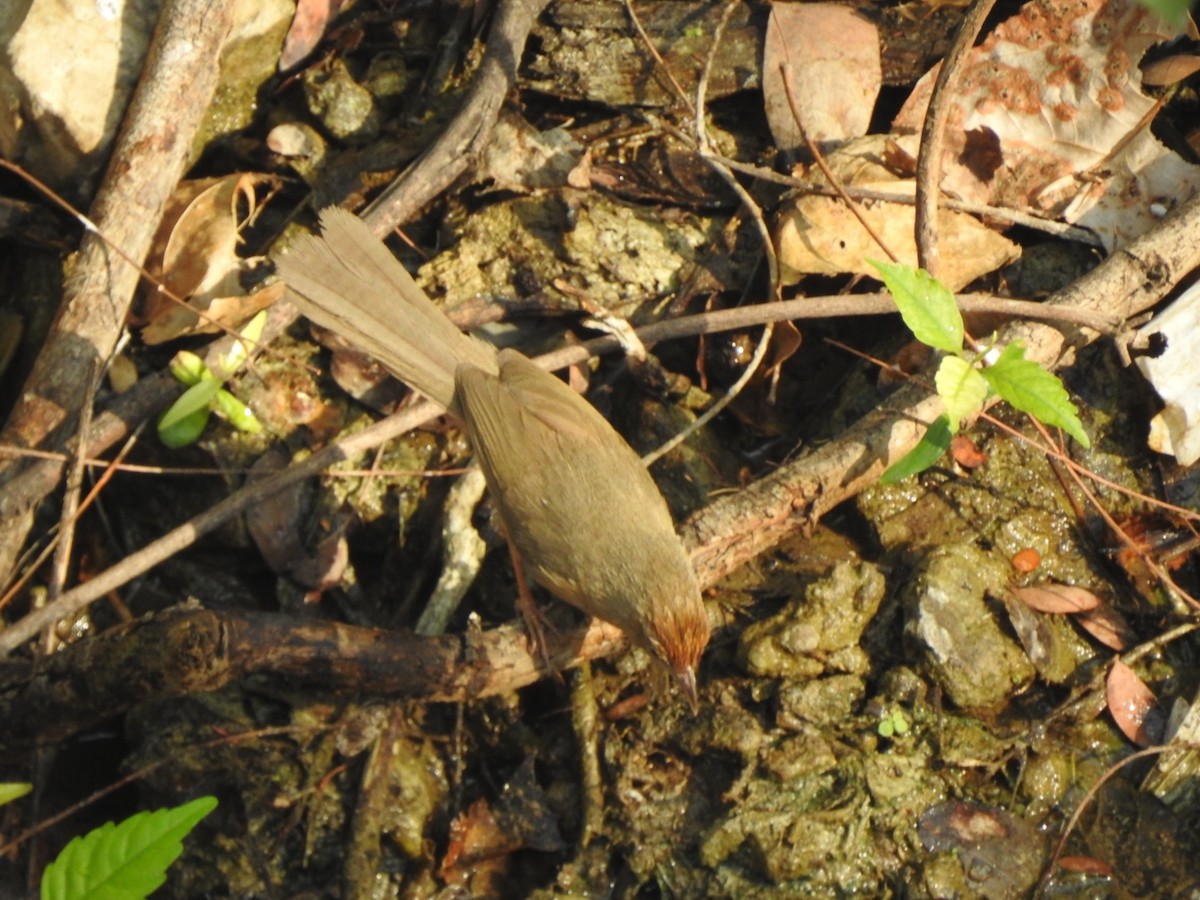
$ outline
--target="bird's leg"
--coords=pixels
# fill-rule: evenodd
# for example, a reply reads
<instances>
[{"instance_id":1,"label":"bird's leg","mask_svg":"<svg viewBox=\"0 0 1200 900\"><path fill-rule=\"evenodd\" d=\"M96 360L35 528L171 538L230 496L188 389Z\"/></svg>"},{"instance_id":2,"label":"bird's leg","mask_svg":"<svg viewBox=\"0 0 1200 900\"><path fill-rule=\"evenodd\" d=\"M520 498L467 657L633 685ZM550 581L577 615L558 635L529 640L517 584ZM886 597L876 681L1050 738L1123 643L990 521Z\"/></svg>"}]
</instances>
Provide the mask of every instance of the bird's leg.
<instances>
[{"instance_id":1,"label":"bird's leg","mask_svg":"<svg viewBox=\"0 0 1200 900\"><path fill-rule=\"evenodd\" d=\"M555 630L539 610L533 597L526 577L521 555L515 544L505 535L512 560L518 591L516 606L524 621L531 652L539 658L547 671L551 673L561 682L562 676L558 668L552 663L548 650L546 632Z\"/></svg>"}]
</instances>

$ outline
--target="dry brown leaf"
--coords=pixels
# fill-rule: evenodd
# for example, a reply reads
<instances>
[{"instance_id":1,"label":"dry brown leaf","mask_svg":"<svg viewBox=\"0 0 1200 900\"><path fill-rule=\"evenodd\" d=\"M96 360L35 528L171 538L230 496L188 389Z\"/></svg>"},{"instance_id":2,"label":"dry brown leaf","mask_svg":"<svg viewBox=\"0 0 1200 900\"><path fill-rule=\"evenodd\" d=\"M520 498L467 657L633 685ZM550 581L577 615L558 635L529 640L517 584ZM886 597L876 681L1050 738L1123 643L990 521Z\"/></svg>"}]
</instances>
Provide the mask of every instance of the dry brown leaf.
<instances>
[{"instance_id":1,"label":"dry brown leaf","mask_svg":"<svg viewBox=\"0 0 1200 900\"><path fill-rule=\"evenodd\" d=\"M777 249L783 284L794 284L804 275L853 273L875 277L879 274L866 260L887 258L885 253L848 208L837 198L810 196L801 198L781 215L777 232ZM967 214L943 209L938 213L938 227L943 263L938 277L952 291L957 291L977 278L993 271L1015 258L1020 253L1016 245ZM862 204L864 217L900 262L914 267L918 265L914 231L914 208L909 205L887 202L871 202Z\"/></svg>"},{"instance_id":2,"label":"dry brown leaf","mask_svg":"<svg viewBox=\"0 0 1200 900\"><path fill-rule=\"evenodd\" d=\"M775 227L777 248L783 284L793 284L803 275L852 273L878 277L866 259L887 259L887 254L840 199L809 194L781 208ZM943 260L942 281L954 291L1017 257L1020 248L968 214L942 209L937 216ZM895 138L885 135L872 135L854 140L826 157L828 166L843 186L885 192L904 199L915 196L915 180L897 178L883 162L900 147ZM859 203L865 218L900 262L916 267L917 259L914 232L914 205L901 202L873 201ZM806 174L814 181L822 184L825 177L814 169Z\"/></svg>"},{"instance_id":3,"label":"dry brown leaf","mask_svg":"<svg viewBox=\"0 0 1200 900\"><path fill-rule=\"evenodd\" d=\"M216 332L223 326L234 327L280 297L281 291L268 288L246 298L239 277L256 261L239 257L239 204L253 213L256 201L254 191L268 176L242 174L181 183L169 203L147 262L147 268L171 294L188 300L188 308L181 307L162 292L151 292L145 311L146 326L141 334L146 344L157 344L188 334Z\"/></svg>"},{"instance_id":4,"label":"dry brown leaf","mask_svg":"<svg viewBox=\"0 0 1200 900\"><path fill-rule=\"evenodd\" d=\"M1129 666L1117 658L1113 663L1106 681L1107 704L1114 721L1126 737L1139 746L1144 747L1154 745L1161 740L1165 720L1154 694Z\"/></svg>"},{"instance_id":5,"label":"dry brown leaf","mask_svg":"<svg viewBox=\"0 0 1200 900\"><path fill-rule=\"evenodd\" d=\"M1047 584L1012 589L1012 593L1029 607L1040 612L1056 614L1069 614L1094 609L1101 604L1100 598L1090 590L1081 587L1058 584Z\"/></svg>"},{"instance_id":6,"label":"dry brown leaf","mask_svg":"<svg viewBox=\"0 0 1200 900\"><path fill-rule=\"evenodd\" d=\"M286 288L282 283L275 283L252 294L213 298L205 303L195 300L186 308L173 303L157 318L142 330L143 341L149 345L157 345L184 335L210 333L222 330L221 326L230 329L235 329L261 310L269 307L282 298ZM201 319L196 310L203 312L206 318Z\"/></svg>"},{"instance_id":7,"label":"dry brown leaf","mask_svg":"<svg viewBox=\"0 0 1200 900\"><path fill-rule=\"evenodd\" d=\"M472 804L465 812L459 814L450 825L450 840L438 873L440 878L449 885L454 885L471 890L471 896L496 897L496 889L507 871L509 856L523 845L520 840L499 825L486 801L481 799Z\"/></svg>"},{"instance_id":8,"label":"dry brown leaf","mask_svg":"<svg viewBox=\"0 0 1200 900\"><path fill-rule=\"evenodd\" d=\"M1193 54L1178 54L1147 64L1142 71L1143 84L1150 86L1166 86L1175 84L1200 71L1200 57Z\"/></svg>"},{"instance_id":9,"label":"dry brown leaf","mask_svg":"<svg viewBox=\"0 0 1200 900\"><path fill-rule=\"evenodd\" d=\"M1094 875L1108 878L1113 876L1114 872L1113 867L1106 862L1095 857L1083 856L1065 856L1058 859L1058 867L1061 871L1081 874Z\"/></svg>"},{"instance_id":10,"label":"dry brown leaf","mask_svg":"<svg viewBox=\"0 0 1200 900\"><path fill-rule=\"evenodd\" d=\"M1200 190L1200 168L1189 164L1158 142L1143 123L1155 103L1140 91L1141 75L1136 66L1148 47L1173 36L1177 32L1133 0L1040 0L1026 4L1017 15L1005 21L965 58L949 116L942 188L963 200L1056 215L1094 230L1109 250L1126 243L1156 223L1163 214ZM893 124L896 131L914 133L921 128L937 67L920 81Z\"/></svg>"},{"instance_id":11,"label":"dry brown leaf","mask_svg":"<svg viewBox=\"0 0 1200 900\"><path fill-rule=\"evenodd\" d=\"M780 65L791 64L792 92L803 128L814 142L840 141L866 134L883 78L878 28L851 7L829 3L791 4L772 4L764 48L762 87L768 122L778 148L791 151L805 145L787 96Z\"/></svg>"},{"instance_id":12,"label":"dry brown leaf","mask_svg":"<svg viewBox=\"0 0 1200 900\"><path fill-rule=\"evenodd\" d=\"M1125 650L1136 642L1137 636L1121 614L1106 603L1102 603L1099 607L1078 614L1075 619L1078 625L1099 642L1110 648L1119 652Z\"/></svg>"},{"instance_id":13,"label":"dry brown leaf","mask_svg":"<svg viewBox=\"0 0 1200 900\"><path fill-rule=\"evenodd\" d=\"M325 34L329 24L337 15L343 4L343 0L298 0L294 17L285 38L278 65L279 71L284 72L290 69L309 55L317 46Z\"/></svg>"}]
</instances>

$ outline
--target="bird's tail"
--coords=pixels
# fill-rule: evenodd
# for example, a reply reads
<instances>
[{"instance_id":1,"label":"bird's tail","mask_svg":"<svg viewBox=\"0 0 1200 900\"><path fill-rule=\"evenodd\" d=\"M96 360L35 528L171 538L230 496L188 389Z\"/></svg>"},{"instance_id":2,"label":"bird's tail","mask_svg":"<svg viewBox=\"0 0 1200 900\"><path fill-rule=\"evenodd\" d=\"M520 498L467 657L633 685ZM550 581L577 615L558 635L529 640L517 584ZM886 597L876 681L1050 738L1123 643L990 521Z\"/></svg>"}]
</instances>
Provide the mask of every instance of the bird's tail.
<instances>
[{"instance_id":1,"label":"bird's tail","mask_svg":"<svg viewBox=\"0 0 1200 900\"><path fill-rule=\"evenodd\" d=\"M461 332L416 284L408 273L364 222L346 210L329 207L320 213L322 235L299 237L290 250L276 260L277 269L288 286L288 297L309 320L333 331L376 358L409 386L455 413L461 413L455 395L454 369L465 362L494 373L497 369L495 349Z\"/></svg>"}]
</instances>

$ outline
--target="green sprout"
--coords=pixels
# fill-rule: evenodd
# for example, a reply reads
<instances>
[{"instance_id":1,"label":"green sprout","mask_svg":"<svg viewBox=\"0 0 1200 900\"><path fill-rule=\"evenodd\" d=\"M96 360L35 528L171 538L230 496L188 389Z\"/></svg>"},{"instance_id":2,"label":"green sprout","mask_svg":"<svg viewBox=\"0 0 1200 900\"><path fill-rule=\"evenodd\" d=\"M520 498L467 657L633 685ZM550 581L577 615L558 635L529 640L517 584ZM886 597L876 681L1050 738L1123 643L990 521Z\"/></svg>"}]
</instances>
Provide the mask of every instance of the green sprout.
<instances>
[{"instance_id":1,"label":"green sprout","mask_svg":"<svg viewBox=\"0 0 1200 900\"><path fill-rule=\"evenodd\" d=\"M185 350L177 353L170 365L172 376L189 387L162 416L157 425L158 436L165 445L174 449L190 445L199 439L213 413L225 419L237 429L249 433L258 433L262 427L250 408L224 388L223 383L246 362L250 354L250 346L257 344L266 322L266 311L255 316L240 332L240 337L213 371L195 354Z\"/></svg>"},{"instance_id":2,"label":"green sprout","mask_svg":"<svg viewBox=\"0 0 1200 900\"><path fill-rule=\"evenodd\" d=\"M986 399L993 394L1048 426L1059 427L1085 447L1091 446L1075 408L1059 378L1031 360L1025 359L1023 346L1017 341L999 349L988 347L966 351L963 320L952 292L925 271L900 264L885 263L871 260L895 301L903 319L918 341L945 354L933 381L947 411L930 426L916 447L884 472L883 483L894 483L929 468L945 453L962 420L981 410Z\"/></svg>"},{"instance_id":3,"label":"green sprout","mask_svg":"<svg viewBox=\"0 0 1200 900\"><path fill-rule=\"evenodd\" d=\"M904 712L898 708L890 711L881 721L877 728L878 735L889 739L907 734L910 730L911 724Z\"/></svg>"}]
</instances>

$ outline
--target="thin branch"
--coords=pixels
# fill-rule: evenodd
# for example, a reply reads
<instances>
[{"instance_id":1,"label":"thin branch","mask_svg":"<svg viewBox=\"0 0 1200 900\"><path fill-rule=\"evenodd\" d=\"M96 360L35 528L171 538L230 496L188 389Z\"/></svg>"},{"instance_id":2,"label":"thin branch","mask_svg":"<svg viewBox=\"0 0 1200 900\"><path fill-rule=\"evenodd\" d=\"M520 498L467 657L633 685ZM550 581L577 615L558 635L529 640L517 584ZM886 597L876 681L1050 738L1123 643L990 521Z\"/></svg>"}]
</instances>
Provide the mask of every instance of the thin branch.
<instances>
[{"instance_id":1,"label":"thin branch","mask_svg":"<svg viewBox=\"0 0 1200 900\"><path fill-rule=\"evenodd\" d=\"M918 159L915 227L919 266L938 276L937 218L941 163L944 151L945 129L961 62L973 46L996 0L974 0L964 17L938 72L923 123Z\"/></svg>"},{"instance_id":2,"label":"thin branch","mask_svg":"<svg viewBox=\"0 0 1200 900\"><path fill-rule=\"evenodd\" d=\"M841 181L830 167L819 147L810 137L804 125L792 85L793 79L793 69L789 63L783 63L780 67L783 86L794 121L804 142L818 167L839 199L843 202L868 234L893 263L899 262L898 258L873 227L858 204L847 192Z\"/></svg>"}]
</instances>

